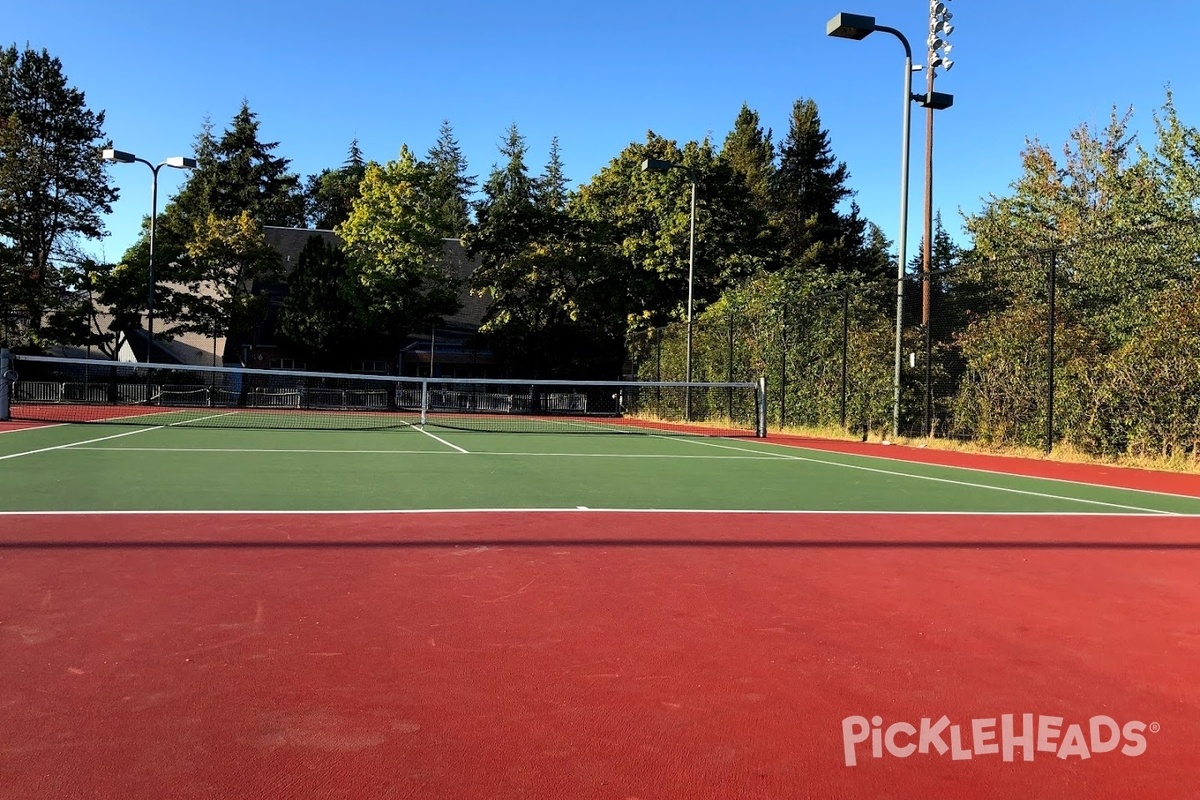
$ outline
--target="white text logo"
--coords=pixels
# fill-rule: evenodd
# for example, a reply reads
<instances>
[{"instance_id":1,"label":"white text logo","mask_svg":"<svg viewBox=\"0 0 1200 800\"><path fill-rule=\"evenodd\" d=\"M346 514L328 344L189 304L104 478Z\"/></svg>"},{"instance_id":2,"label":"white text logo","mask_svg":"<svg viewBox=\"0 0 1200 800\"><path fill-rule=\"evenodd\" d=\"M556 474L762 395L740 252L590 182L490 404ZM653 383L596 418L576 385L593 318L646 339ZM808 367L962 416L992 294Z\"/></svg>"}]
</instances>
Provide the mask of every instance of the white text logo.
<instances>
[{"instance_id":1,"label":"white text logo","mask_svg":"<svg viewBox=\"0 0 1200 800\"><path fill-rule=\"evenodd\" d=\"M1015 761L1019 752L1021 760L1033 761L1036 753L1047 753L1064 760L1073 757L1088 759L1093 755L1119 751L1123 756L1134 757L1144 754L1147 747L1146 732L1156 733L1160 726L1135 720L1121 724L1106 715L1093 716L1087 722L1064 725L1064 717L1027 714L1005 714L998 717L973 719L964 725L954 724L944 715L938 719L922 718L916 725L902 721L893 722L885 726L882 717L849 716L842 720L843 743L846 766L856 766L860 757L859 746L865 751L869 747L871 757L879 759L887 755L898 758L906 758L915 754L944 756L948 754L952 760L969 760L975 757L1000 755L1004 762Z\"/></svg>"}]
</instances>

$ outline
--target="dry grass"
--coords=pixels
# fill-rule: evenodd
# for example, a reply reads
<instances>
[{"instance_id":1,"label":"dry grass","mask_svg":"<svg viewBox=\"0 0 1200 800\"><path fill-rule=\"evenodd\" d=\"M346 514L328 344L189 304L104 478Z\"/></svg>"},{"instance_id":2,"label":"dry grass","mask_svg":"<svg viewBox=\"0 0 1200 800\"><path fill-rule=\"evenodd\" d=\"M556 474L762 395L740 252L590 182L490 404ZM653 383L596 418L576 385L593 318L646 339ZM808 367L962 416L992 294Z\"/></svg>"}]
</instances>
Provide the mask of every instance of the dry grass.
<instances>
[{"instance_id":1,"label":"dry grass","mask_svg":"<svg viewBox=\"0 0 1200 800\"><path fill-rule=\"evenodd\" d=\"M1089 464L1196 474L1200 474L1200 459L1181 456L1172 458L1141 455L1129 455L1117 458L1102 457L1084 452L1068 444L1058 444L1049 455L1043 449L1023 446L990 446L975 442L937 438L903 437L894 440L880 432L870 432L865 440L861 435L853 435L838 427L790 427L783 429L770 429L781 433L842 441L864 441L877 443L890 442L896 444L955 452L1028 458L1069 463Z\"/></svg>"}]
</instances>

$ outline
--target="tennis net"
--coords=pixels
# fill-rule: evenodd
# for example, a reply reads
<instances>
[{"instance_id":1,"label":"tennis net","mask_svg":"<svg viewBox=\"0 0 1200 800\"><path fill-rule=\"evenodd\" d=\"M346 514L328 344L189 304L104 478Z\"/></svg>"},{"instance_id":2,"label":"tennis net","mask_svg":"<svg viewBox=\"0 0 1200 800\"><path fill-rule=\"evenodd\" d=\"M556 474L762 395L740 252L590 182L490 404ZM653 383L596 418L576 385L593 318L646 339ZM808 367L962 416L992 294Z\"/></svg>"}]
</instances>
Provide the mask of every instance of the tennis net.
<instances>
[{"instance_id":1,"label":"tennis net","mask_svg":"<svg viewBox=\"0 0 1200 800\"><path fill-rule=\"evenodd\" d=\"M15 355L9 359L7 394L11 419L48 422L299 429L380 429L428 426L474 431L518 432L669 433L726 436L765 436L764 383L628 382L426 378L134 363Z\"/></svg>"}]
</instances>

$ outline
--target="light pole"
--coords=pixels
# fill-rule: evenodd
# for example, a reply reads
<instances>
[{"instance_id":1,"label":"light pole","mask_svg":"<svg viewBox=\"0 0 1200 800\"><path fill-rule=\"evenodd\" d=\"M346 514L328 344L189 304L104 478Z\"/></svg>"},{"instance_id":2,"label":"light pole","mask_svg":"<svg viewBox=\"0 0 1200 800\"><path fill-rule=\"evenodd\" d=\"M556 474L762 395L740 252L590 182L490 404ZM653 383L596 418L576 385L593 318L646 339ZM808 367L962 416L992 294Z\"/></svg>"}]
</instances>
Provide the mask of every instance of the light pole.
<instances>
[{"instance_id":1,"label":"light pole","mask_svg":"<svg viewBox=\"0 0 1200 800\"><path fill-rule=\"evenodd\" d=\"M692 379L693 291L694 284L696 209L697 184L695 171L683 164L648 157L642 163L641 168L643 172L666 172L673 168L684 170L687 174L691 185L688 288L686 326L686 351L685 382L691 384ZM685 421L690 421L690 395L691 389L690 385L685 389Z\"/></svg>"},{"instance_id":2,"label":"light pole","mask_svg":"<svg viewBox=\"0 0 1200 800\"><path fill-rule=\"evenodd\" d=\"M924 335L925 388L924 395L924 436L932 435L933 416L931 380L932 376L931 291L933 226L933 146L934 110L948 108L952 103L952 95L934 92L934 83L937 69L951 70L953 64L948 55L953 48L948 39L954 28L949 22L953 15L942 0L930 0L930 22L927 42L928 68L925 100L922 104L926 107L925 173L924 188L924 225L922 269L922 327Z\"/></svg>"},{"instance_id":3,"label":"light pole","mask_svg":"<svg viewBox=\"0 0 1200 800\"><path fill-rule=\"evenodd\" d=\"M904 283L906 264L906 244L908 201L911 103L913 99L911 87L913 67L911 46L902 33L894 28L877 25L874 17L847 13L839 13L827 22L827 35L839 38L861 40L875 31L890 33L899 39L905 49L903 123L902 138L900 220L898 238L898 249L895 334L894 393L893 402L893 438L899 437L901 381Z\"/></svg>"},{"instance_id":4,"label":"light pole","mask_svg":"<svg viewBox=\"0 0 1200 800\"><path fill-rule=\"evenodd\" d=\"M164 166L180 169L193 169L198 165L194 158L179 156L171 157L157 165L128 152L112 149L104 149L102 156L105 161L120 163L140 162L148 166L152 173L152 213L150 219L148 277L147 350L146 362L151 363L153 356L154 328L153 330L155 282L154 274L155 262L155 233L156 229L158 172Z\"/></svg>"}]
</instances>

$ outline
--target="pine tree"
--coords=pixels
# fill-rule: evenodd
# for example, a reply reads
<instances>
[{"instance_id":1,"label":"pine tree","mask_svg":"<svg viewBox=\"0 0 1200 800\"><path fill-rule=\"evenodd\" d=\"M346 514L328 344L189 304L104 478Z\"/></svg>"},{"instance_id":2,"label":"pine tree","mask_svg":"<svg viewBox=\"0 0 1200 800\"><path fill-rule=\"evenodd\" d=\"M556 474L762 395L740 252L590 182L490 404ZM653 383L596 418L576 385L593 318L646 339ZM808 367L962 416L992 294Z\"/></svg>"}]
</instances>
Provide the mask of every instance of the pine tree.
<instances>
[{"instance_id":1,"label":"pine tree","mask_svg":"<svg viewBox=\"0 0 1200 800\"><path fill-rule=\"evenodd\" d=\"M832 152L827 131L822 129L816 103L810 99L799 99L793 105L788 134L781 146L779 165L770 182L772 220L780 240L780 267L800 273L819 271L837 273L848 269L854 249L853 243L847 241L847 219L839 210L839 205L853 195L847 184L849 174L845 164L837 161Z\"/></svg>"},{"instance_id":2,"label":"pine tree","mask_svg":"<svg viewBox=\"0 0 1200 800\"><path fill-rule=\"evenodd\" d=\"M222 218L233 218L246 211L262 225L303 226L303 200L298 177L289 171L290 160L272 155L279 142L260 142L259 137L260 122L244 100L241 108L216 145L213 182L209 199L211 212Z\"/></svg>"},{"instance_id":3,"label":"pine tree","mask_svg":"<svg viewBox=\"0 0 1200 800\"><path fill-rule=\"evenodd\" d=\"M470 224L469 211L469 198L476 184L475 176L466 175L467 163L448 120L443 120L436 143L429 151L427 158L432 170L431 189L435 209L442 221L439 225L443 238L461 238Z\"/></svg>"},{"instance_id":4,"label":"pine tree","mask_svg":"<svg viewBox=\"0 0 1200 800\"><path fill-rule=\"evenodd\" d=\"M359 186L366 169L366 162L356 139L351 142L347 159L343 166L335 170L326 169L316 175L310 175L307 182L305 194L308 221L315 229L332 230L345 221L350 215L354 199L358 197Z\"/></svg>"},{"instance_id":5,"label":"pine tree","mask_svg":"<svg viewBox=\"0 0 1200 800\"><path fill-rule=\"evenodd\" d=\"M499 151L507 160L503 165L495 165L483 188L484 198L475 205L475 221L464 241L470 253L479 255L481 272L477 269L477 287L482 280L486 284L488 271L508 257L518 252L530 241L536 226L536 212L534 202L537 181L530 177L525 160L528 146L515 123L509 127Z\"/></svg>"},{"instance_id":6,"label":"pine tree","mask_svg":"<svg viewBox=\"0 0 1200 800\"><path fill-rule=\"evenodd\" d=\"M78 341L87 328L68 324L73 333L51 333L49 316L77 307L72 289L82 284L84 266L73 245L79 239L97 239L103 234L102 215L108 212L119 194L111 187L99 153L105 142L103 113L88 109L83 91L68 85L60 60L46 52L12 46L0 51L0 290L0 335L8 345L39 343L65 335Z\"/></svg>"},{"instance_id":7,"label":"pine tree","mask_svg":"<svg viewBox=\"0 0 1200 800\"><path fill-rule=\"evenodd\" d=\"M510 371L524 376L583 375L597 369L597 337L589 330L586 291L581 291L592 259L587 257L589 244L582 233L583 227L568 214L566 181L557 139L552 140L548 161L540 177L530 178L525 161L526 145L515 125L509 128L500 150L507 163L495 166L484 188L484 198L476 207L476 220L464 242L479 264L472 276L472 289L492 299L482 326L491 346L507 363Z\"/></svg>"},{"instance_id":8,"label":"pine tree","mask_svg":"<svg viewBox=\"0 0 1200 800\"><path fill-rule=\"evenodd\" d=\"M187 183L165 209L158 231L166 237L163 241L182 250L197 224L202 224L210 213L222 219L233 219L246 212L261 225L302 226L304 221L304 200L298 177L288 170L290 160L272 155L279 143L259 141L260 121L244 100L241 108L219 138L214 136L211 122L207 119L196 141L195 151L198 167L190 173Z\"/></svg>"},{"instance_id":9,"label":"pine tree","mask_svg":"<svg viewBox=\"0 0 1200 800\"><path fill-rule=\"evenodd\" d=\"M535 204L545 212L560 213L565 210L567 198L567 179L564 173L558 138L553 136L551 143L549 157L543 172L535 182L534 194Z\"/></svg>"},{"instance_id":10,"label":"pine tree","mask_svg":"<svg viewBox=\"0 0 1200 800\"><path fill-rule=\"evenodd\" d=\"M744 104L724 142L720 155L743 179L756 207L765 213L769 212L771 201L770 187L775 171L775 150L770 129L764 132L760 124L759 114Z\"/></svg>"}]
</instances>

